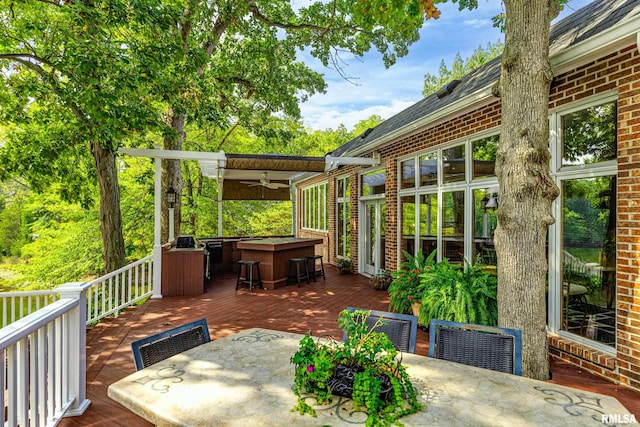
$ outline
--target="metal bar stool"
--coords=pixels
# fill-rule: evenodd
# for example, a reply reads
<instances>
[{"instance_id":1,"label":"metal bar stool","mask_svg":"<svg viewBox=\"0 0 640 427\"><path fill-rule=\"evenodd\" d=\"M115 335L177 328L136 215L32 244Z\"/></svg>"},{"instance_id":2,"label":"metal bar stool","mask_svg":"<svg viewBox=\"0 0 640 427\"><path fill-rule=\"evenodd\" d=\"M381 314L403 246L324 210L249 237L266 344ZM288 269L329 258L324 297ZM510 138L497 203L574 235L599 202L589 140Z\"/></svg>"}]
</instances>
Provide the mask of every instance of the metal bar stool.
<instances>
[{"instance_id":1,"label":"metal bar stool","mask_svg":"<svg viewBox=\"0 0 640 427\"><path fill-rule=\"evenodd\" d=\"M248 285L251 293L254 285L253 274L254 266L257 272L257 282L256 284L263 288L261 279L259 266L260 262L258 261L250 261L242 260L237 262L240 266L238 273L236 285L236 292L238 289L239 285ZM243 265L244 267L244 276L242 276Z\"/></svg>"},{"instance_id":2,"label":"metal bar stool","mask_svg":"<svg viewBox=\"0 0 640 427\"><path fill-rule=\"evenodd\" d=\"M323 280L326 280L323 262L323 255L314 255L312 256L307 256L307 261L311 262L311 266L312 266L310 271L312 279L316 281L317 276L322 276ZM317 265L317 260L320 260L320 266Z\"/></svg>"},{"instance_id":3,"label":"metal bar stool","mask_svg":"<svg viewBox=\"0 0 640 427\"><path fill-rule=\"evenodd\" d=\"M305 279L309 284L309 272L307 262L307 258L289 258L288 275L288 282L295 280L299 287L301 279ZM302 266L304 268L304 272L300 270Z\"/></svg>"}]
</instances>

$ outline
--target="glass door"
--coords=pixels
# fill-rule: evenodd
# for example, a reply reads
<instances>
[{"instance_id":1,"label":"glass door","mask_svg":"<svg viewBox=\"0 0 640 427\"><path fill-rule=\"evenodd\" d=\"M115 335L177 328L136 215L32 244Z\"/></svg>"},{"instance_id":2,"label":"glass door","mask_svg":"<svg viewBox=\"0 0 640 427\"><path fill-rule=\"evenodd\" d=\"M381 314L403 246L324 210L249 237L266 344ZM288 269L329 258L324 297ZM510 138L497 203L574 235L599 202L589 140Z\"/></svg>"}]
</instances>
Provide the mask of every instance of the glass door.
<instances>
[{"instance_id":1,"label":"glass door","mask_svg":"<svg viewBox=\"0 0 640 427\"><path fill-rule=\"evenodd\" d=\"M384 258L385 249L386 206L383 199L379 200L370 200L363 203L363 223L361 240L363 243L363 252L361 269L363 273L370 274L374 274L382 269L385 269L385 256Z\"/></svg>"}]
</instances>

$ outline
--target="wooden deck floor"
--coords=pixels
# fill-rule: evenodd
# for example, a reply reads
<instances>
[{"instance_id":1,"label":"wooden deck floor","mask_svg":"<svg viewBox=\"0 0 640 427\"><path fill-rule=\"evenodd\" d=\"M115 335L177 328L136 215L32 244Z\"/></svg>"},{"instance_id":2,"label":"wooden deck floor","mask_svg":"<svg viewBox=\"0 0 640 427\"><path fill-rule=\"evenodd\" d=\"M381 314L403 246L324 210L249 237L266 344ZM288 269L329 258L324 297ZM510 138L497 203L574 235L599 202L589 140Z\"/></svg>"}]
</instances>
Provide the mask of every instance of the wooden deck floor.
<instances>
[{"instance_id":1,"label":"wooden deck floor","mask_svg":"<svg viewBox=\"0 0 640 427\"><path fill-rule=\"evenodd\" d=\"M388 302L387 291L377 291L369 287L368 280L360 275L342 275L332 266L326 267L327 279L299 287L291 286L270 291L257 289L252 293L243 288L235 292L235 276L225 275L212 279L203 295L192 297L172 297L150 300L140 307L127 309L118 319L110 319L90 329L87 334L88 359L87 364L87 397L92 403L83 416L66 418L59 425L68 427L83 426L119 426L134 427L151 425L107 397L107 389L110 384L135 371L130 348L131 342L155 333L202 317L206 317L213 340L247 328L258 327L301 333L311 330L314 335L328 334L338 338L343 335L337 324L338 313L347 306L386 310ZM601 379L562 362L552 361L553 382L615 396L640 420L640 394ZM418 330L416 353L426 355L428 348L428 333Z\"/></svg>"}]
</instances>

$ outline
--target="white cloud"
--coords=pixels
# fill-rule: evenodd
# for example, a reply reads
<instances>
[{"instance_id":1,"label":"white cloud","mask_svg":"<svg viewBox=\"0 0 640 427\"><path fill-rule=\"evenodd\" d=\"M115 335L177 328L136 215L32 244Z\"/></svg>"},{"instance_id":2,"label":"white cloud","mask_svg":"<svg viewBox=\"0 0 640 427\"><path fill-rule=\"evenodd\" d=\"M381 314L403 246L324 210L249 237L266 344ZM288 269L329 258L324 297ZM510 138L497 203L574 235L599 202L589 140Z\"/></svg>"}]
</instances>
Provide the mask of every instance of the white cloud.
<instances>
[{"instance_id":1,"label":"white cloud","mask_svg":"<svg viewBox=\"0 0 640 427\"><path fill-rule=\"evenodd\" d=\"M315 130L336 129L342 124L350 131L359 122L368 118L373 115L378 115L386 119L413 105L417 101L413 100L402 101L400 100L392 100L389 104L370 105L364 108L359 108L355 105L350 108L343 109L331 108L321 108L311 105L302 104L302 111L305 126Z\"/></svg>"}]
</instances>

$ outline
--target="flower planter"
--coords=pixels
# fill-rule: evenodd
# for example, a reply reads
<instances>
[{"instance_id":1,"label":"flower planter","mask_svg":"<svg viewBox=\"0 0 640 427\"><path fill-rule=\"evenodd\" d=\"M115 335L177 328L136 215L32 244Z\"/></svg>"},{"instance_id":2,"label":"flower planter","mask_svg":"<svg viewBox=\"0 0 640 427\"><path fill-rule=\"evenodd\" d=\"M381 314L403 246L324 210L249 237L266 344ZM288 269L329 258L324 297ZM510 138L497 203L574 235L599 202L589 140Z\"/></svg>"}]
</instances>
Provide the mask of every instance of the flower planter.
<instances>
[{"instance_id":1,"label":"flower planter","mask_svg":"<svg viewBox=\"0 0 640 427\"><path fill-rule=\"evenodd\" d=\"M336 366L334 375L327 381L326 385L331 388L332 394L349 398L351 398L353 393L353 386L356 373L361 371L361 369L340 365ZM380 396L385 402L393 389L390 381L388 377L384 375L378 377L381 383L381 391Z\"/></svg>"}]
</instances>

